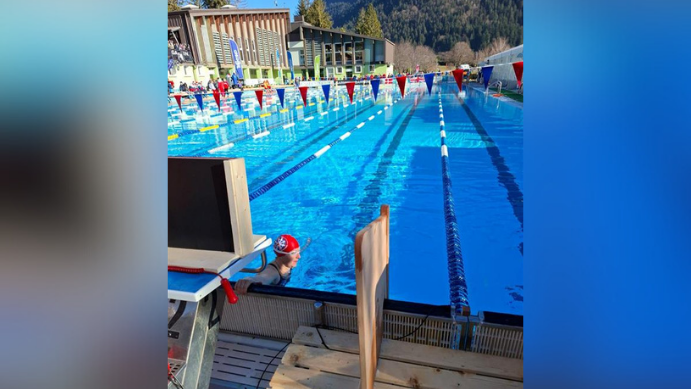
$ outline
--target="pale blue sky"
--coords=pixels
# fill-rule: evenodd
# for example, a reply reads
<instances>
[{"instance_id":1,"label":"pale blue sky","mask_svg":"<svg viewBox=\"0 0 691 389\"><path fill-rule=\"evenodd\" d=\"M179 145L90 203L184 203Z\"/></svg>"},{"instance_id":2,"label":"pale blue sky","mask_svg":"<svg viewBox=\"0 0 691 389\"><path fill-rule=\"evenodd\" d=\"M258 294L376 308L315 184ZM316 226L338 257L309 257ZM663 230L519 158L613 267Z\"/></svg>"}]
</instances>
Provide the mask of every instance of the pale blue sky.
<instances>
[{"instance_id":1,"label":"pale blue sky","mask_svg":"<svg viewBox=\"0 0 691 389\"><path fill-rule=\"evenodd\" d=\"M275 1L278 3L278 8L289 8L291 11L291 22L292 20L292 15L296 12L298 0L247 0L247 8L276 8Z\"/></svg>"}]
</instances>

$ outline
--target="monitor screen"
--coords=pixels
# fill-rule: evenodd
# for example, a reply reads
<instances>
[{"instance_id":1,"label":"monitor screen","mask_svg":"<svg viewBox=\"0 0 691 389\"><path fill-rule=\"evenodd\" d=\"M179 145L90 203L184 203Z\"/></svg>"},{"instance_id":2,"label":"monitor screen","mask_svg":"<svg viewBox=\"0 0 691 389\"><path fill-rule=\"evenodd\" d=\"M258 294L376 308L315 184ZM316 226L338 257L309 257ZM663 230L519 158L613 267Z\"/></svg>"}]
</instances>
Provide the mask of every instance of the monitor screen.
<instances>
[{"instance_id":1,"label":"monitor screen","mask_svg":"<svg viewBox=\"0 0 691 389\"><path fill-rule=\"evenodd\" d=\"M168 158L168 247L230 252L234 252L232 229L230 216L226 177L222 158Z\"/></svg>"}]
</instances>

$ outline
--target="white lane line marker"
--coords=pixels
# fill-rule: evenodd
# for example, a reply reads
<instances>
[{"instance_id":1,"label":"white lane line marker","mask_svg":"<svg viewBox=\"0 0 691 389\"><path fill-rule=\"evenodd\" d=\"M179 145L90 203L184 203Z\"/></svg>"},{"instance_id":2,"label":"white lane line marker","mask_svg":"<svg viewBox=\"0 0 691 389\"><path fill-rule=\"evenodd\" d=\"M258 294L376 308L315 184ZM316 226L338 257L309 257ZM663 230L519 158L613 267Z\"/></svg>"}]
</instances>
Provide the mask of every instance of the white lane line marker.
<instances>
[{"instance_id":1,"label":"white lane line marker","mask_svg":"<svg viewBox=\"0 0 691 389\"><path fill-rule=\"evenodd\" d=\"M213 149L209 150L209 153L213 153L227 149L232 148L234 145L234 143L229 143L229 144L217 147Z\"/></svg>"},{"instance_id":2,"label":"white lane line marker","mask_svg":"<svg viewBox=\"0 0 691 389\"><path fill-rule=\"evenodd\" d=\"M258 134L253 135L253 138L256 139L269 135L270 133L269 131L265 131Z\"/></svg>"},{"instance_id":3,"label":"white lane line marker","mask_svg":"<svg viewBox=\"0 0 691 389\"><path fill-rule=\"evenodd\" d=\"M442 156L444 156L448 157L448 150L446 145L442 145L441 150Z\"/></svg>"},{"instance_id":4,"label":"white lane line marker","mask_svg":"<svg viewBox=\"0 0 691 389\"><path fill-rule=\"evenodd\" d=\"M334 108L333 111L337 111L341 108L336 107L338 108Z\"/></svg>"},{"instance_id":5,"label":"white lane line marker","mask_svg":"<svg viewBox=\"0 0 691 389\"><path fill-rule=\"evenodd\" d=\"M304 121L308 121L314 119L314 117L312 116L309 117L304 119Z\"/></svg>"},{"instance_id":6,"label":"white lane line marker","mask_svg":"<svg viewBox=\"0 0 691 389\"><path fill-rule=\"evenodd\" d=\"M380 114L384 111L380 110L376 113L379 114Z\"/></svg>"},{"instance_id":7,"label":"white lane line marker","mask_svg":"<svg viewBox=\"0 0 691 389\"><path fill-rule=\"evenodd\" d=\"M376 117L373 115L369 117L368 120L370 121L374 119Z\"/></svg>"},{"instance_id":8,"label":"white lane line marker","mask_svg":"<svg viewBox=\"0 0 691 389\"><path fill-rule=\"evenodd\" d=\"M314 154L316 158L317 157L318 158L327 151L332 147L328 145L327 145Z\"/></svg>"},{"instance_id":9,"label":"white lane line marker","mask_svg":"<svg viewBox=\"0 0 691 389\"><path fill-rule=\"evenodd\" d=\"M445 131L443 130L441 130L441 137L444 138L446 137Z\"/></svg>"},{"instance_id":10,"label":"white lane line marker","mask_svg":"<svg viewBox=\"0 0 691 389\"><path fill-rule=\"evenodd\" d=\"M319 115L323 116L328 114L328 112L323 112Z\"/></svg>"},{"instance_id":11,"label":"white lane line marker","mask_svg":"<svg viewBox=\"0 0 691 389\"><path fill-rule=\"evenodd\" d=\"M295 126L295 123L290 123L283 126L284 129Z\"/></svg>"},{"instance_id":12,"label":"white lane line marker","mask_svg":"<svg viewBox=\"0 0 691 389\"><path fill-rule=\"evenodd\" d=\"M441 120L440 123L441 126L445 126L445 124L444 120Z\"/></svg>"},{"instance_id":13,"label":"white lane line marker","mask_svg":"<svg viewBox=\"0 0 691 389\"><path fill-rule=\"evenodd\" d=\"M355 127L359 129L360 128L363 126L364 126L365 122L363 122L359 124Z\"/></svg>"},{"instance_id":14,"label":"white lane line marker","mask_svg":"<svg viewBox=\"0 0 691 389\"><path fill-rule=\"evenodd\" d=\"M351 132L347 132L343 134L340 138L342 140L343 140L350 136L351 134Z\"/></svg>"}]
</instances>

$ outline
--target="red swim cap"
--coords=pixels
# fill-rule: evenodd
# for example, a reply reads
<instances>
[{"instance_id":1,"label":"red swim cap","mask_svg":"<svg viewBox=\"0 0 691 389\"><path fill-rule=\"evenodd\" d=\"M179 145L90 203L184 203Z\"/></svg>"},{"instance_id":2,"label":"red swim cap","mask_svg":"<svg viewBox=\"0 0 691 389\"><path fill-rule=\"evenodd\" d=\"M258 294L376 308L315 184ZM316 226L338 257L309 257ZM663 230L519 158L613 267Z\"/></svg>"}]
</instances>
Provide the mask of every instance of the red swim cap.
<instances>
[{"instance_id":1,"label":"red swim cap","mask_svg":"<svg viewBox=\"0 0 691 389\"><path fill-rule=\"evenodd\" d=\"M297 240L292 236L287 234L283 234L277 238L275 242L273 247L276 254L280 254L285 255L293 254L299 250L299 244Z\"/></svg>"}]
</instances>

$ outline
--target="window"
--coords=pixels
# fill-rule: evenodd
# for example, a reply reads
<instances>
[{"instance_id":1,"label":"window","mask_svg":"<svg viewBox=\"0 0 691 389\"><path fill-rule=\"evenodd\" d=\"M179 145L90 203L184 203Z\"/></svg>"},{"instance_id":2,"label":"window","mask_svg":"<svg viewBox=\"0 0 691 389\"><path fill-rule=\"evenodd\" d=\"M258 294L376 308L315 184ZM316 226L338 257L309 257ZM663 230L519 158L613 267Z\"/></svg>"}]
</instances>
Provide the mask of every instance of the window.
<instances>
[{"instance_id":1,"label":"window","mask_svg":"<svg viewBox=\"0 0 691 389\"><path fill-rule=\"evenodd\" d=\"M375 70L375 66L373 65L369 65L369 72L374 72Z\"/></svg>"},{"instance_id":2,"label":"window","mask_svg":"<svg viewBox=\"0 0 691 389\"><path fill-rule=\"evenodd\" d=\"M343 72L343 68L341 67L337 67L336 70L336 74L342 74Z\"/></svg>"},{"instance_id":3,"label":"window","mask_svg":"<svg viewBox=\"0 0 691 389\"><path fill-rule=\"evenodd\" d=\"M187 76L191 75L191 66L184 66L184 75Z\"/></svg>"},{"instance_id":4,"label":"window","mask_svg":"<svg viewBox=\"0 0 691 389\"><path fill-rule=\"evenodd\" d=\"M356 65L355 68L355 73L362 73L362 66L360 65Z\"/></svg>"}]
</instances>

